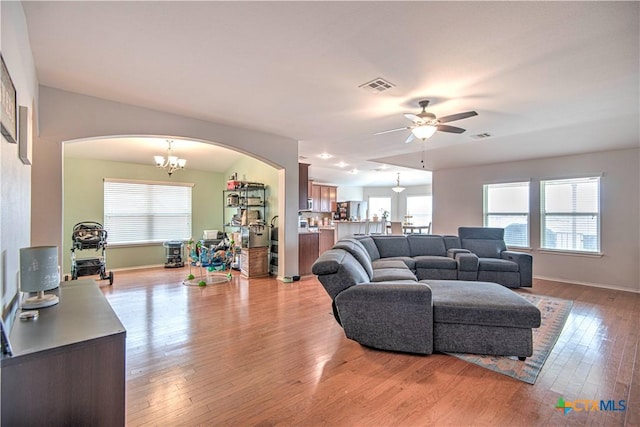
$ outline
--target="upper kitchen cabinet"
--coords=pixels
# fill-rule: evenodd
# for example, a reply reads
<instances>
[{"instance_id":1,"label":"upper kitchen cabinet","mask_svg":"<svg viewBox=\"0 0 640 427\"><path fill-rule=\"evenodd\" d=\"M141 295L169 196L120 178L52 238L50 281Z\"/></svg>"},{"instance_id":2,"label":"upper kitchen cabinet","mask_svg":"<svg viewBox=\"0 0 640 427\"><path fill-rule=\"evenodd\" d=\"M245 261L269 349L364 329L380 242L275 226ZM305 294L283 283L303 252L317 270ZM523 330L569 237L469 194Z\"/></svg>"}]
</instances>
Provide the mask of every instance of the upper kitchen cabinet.
<instances>
[{"instance_id":1,"label":"upper kitchen cabinet","mask_svg":"<svg viewBox=\"0 0 640 427\"><path fill-rule=\"evenodd\" d=\"M320 212L333 212L336 210L337 198L337 187L333 186L323 185L317 185L312 185L312 189L313 211Z\"/></svg>"},{"instance_id":2,"label":"upper kitchen cabinet","mask_svg":"<svg viewBox=\"0 0 640 427\"><path fill-rule=\"evenodd\" d=\"M308 199L310 198L310 194L308 192L308 176L309 164L299 163L299 210L308 210Z\"/></svg>"}]
</instances>

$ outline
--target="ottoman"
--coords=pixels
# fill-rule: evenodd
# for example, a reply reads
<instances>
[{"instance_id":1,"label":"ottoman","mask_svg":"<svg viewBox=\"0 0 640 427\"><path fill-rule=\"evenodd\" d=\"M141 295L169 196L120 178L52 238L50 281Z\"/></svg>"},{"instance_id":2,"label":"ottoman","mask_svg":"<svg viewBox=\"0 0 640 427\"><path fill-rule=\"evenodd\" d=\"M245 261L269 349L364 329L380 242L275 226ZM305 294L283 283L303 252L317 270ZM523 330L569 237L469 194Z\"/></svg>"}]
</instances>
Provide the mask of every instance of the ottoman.
<instances>
[{"instance_id":1,"label":"ottoman","mask_svg":"<svg viewBox=\"0 0 640 427\"><path fill-rule=\"evenodd\" d=\"M432 288L434 351L509 356L516 356L523 360L533 354L532 337L532 328L540 327L541 317L540 311L532 304L511 290L499 284L488 282L437 280L422 280Z\"/></svg>"}]
</instances>

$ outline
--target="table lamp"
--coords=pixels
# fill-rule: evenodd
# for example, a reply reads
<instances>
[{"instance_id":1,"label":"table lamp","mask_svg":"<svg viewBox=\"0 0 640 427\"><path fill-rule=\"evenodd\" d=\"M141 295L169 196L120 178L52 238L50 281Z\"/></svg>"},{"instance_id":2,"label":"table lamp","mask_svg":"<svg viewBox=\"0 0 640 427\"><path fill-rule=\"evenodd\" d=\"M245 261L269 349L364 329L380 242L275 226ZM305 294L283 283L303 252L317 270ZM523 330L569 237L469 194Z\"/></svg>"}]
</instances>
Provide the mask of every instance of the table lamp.
<instances>
[{"instance_id":1,"label":"table lamp","mask_svg":"<svg viewBox=\"0 0 640 427\"><path fill-rule=\"evenodd\" d=\"M44 293L46 291L58 288L60 279L58 267L58 248L55 246L40 246L38 247L29 247L20 249L20 284L21 292L28 293L36 292L38 295L30 297L26 294L21 305L22 309L29 309L44 308L57 304L59 300L58 296Z\"/></svg>"}]
</instances>

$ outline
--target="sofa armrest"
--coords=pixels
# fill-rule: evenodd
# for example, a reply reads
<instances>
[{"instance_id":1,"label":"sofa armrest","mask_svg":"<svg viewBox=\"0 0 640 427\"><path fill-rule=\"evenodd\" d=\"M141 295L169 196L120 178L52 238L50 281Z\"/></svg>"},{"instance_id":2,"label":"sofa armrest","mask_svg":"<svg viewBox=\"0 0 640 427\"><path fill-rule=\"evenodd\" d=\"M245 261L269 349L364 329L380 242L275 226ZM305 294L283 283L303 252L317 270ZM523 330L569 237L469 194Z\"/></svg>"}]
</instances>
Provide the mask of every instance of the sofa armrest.
<instances>
[{"instance_id":1,"label":"sofa armrest","mask_svg":"<svg viewBox=\"0 0 640 427\"><path fill-rule=\"evenodd\" d=\"M468 249L455 248L451 248L447 250L447 256L454 259L459 255L457 254L471 254L471 251L467 250Z\"/></svg>"},{"instance_id":2,"label":"sofa armrest","mask_svg":"<svg viewBox=\"0 0 640 427\"><path fill-rule=\"evenodd\" d=\"M520 287L532 287L532 255L527 253L512 251L501 251L501 258L504 259L516 262L519 266L520 278Z\"/></svg>"},{"instance_id":3,"label":"sofa armrest","mask_svg":"<svg viewBox=\"0 0 640 427\"><path fill-rule=\"evenodd\" d=\"M455 258L457 262L458 266L458 271L477 272L479 267L479 260L478 256L472 253L458 253Z\"/></svg>"},{"instance_id":4,"label":"sofa armrest","mask_svg":"<svg viewBox=\"0 0 640 427\"><path fill-rule=\"evenodd\" d=\"M433 353L433 314L431 288L423 283L410 284L387 282L359 284L346 289L334 298L340 320L347 337L365 345L381 349L414 353L429 354Z\"/></svg>"}]
</instances>

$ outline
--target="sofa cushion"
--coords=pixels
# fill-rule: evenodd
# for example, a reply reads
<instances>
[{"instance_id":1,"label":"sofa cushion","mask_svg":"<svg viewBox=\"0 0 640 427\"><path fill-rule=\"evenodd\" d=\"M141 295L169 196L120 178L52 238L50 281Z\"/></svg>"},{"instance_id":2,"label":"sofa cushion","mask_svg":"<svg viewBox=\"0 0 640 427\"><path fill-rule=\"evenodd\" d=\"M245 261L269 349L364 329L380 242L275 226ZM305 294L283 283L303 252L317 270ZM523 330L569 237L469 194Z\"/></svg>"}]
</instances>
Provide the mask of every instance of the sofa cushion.
<instances>
[{"instance_id":1,"label":"sofa cushion","mask_svg":"<svg viewBox=\"0 0 640 427\"><path fill-rule=\"evenodd\" d=\"M425 280L420 282L430 285L432 292L434 319L434 323L446 323L508 327L529 328L540 327L541 312L532 304L516 293L498 284L486 282Z\"/></svg>"},{"instance_id":2,"label":"sofa cushion","mask_svg":"<svg viewBox=\"0 0 640 427\"><path fill-rule=\"evenodd\" d=\"M357 259L360 263L367 273L370 280L373 276L373 268L371 264L371 260L367 252L364 248L361 243L354 239L342 239L337 242L333 247L335 249L342 249L347 251Z\"/></svg>"},{"instance_id":3,"label":"sofa cushion","mask_svg":"<svg viewBox=\"0 0 640 427\"><path fill-rule=\"evenodd\" d=\"M417 281L416 276L409 269L387 268L382 268L374 270L372 282L395 281L400 280L410 280Z\"/></svg>"},{"instance_id":4,"label":"sofa cushion","mask_svg":"<svg viewBox=\"0 0 640 427\"><path fill-rule=\"evenodd\" d=\"M415 259L407 256L408 257L398 257L384 258L384 260L393 261L398 261L402 262L411 270L415 270ZM376 261L382 261L383 259L382 257L381 259Z\"/></svg>"},{"instance_id":5,"label":"sofa cushion","mask_svg":"<svg viewBox=\"0 0 640 427\"><path fill-rule=\"evenodd\" d=\"M372 265L374 270L382 268L392 268L409 269L409 268L404 261L397 259L378 259L374 261L373 260Z\"/></svg>"},{"instance_id":6,"label":"sofa cushion","mask_svg":"<svg viewBox=\"0 0 640 427\"><path fill-rule=\"evenodd\" d=\"M495 271L518 272L518 264L512 261L502 259L490 258L479 258L479 263L478 270L483 271Z\"/></svg>"},{"instance_id":7,"label":"sofa cushion","mask_svg":"<svg viewBox=\"0 0 640 427\"><path fill-rule=\"evenodd\" d=\"M500 258L500 253L506 249L505 241L499 240L477 239L461 239L462 247L469 250L480 258Z\"/></svg>"},{"instance_id":8,"label":"sofa cushion","mask_svg":"<svg viewBox=\"0 0 640 427\"><path fill-rule=\"evenodd\" d=\"M385 236L374 236L372 237L378 249L381 258L404 257L410 257L411 254L407 237L403 235L401 236L387 235Z\"/></svg>"},{"instance_id":9,"label":"sofa cushion","mask_svg":"<svg viewBox=\"0 0 640 427\"><path fill-rule=\"evenodd\" d=\"M462 248L460 240L458 236L450 235L443 235L442 238L445 244L446 249L448 250L454 248Z\"/></svg>"},{"instance_id":10,"label":"sofa cushion","mask_svg":"<svg viewBox=\"0 0 640 427\"><path fill-rule=\"evenodd\" d=\"M369 236L355 237L361 243L368 253L372 261L380 259L380 254L376 245L372 238Z\"/></svg>"},{"instance_id":11,"label":"sofa cushion","mask_svg":"<svg viewBox=\"0 0 640 427\"><path fill-rule=\"evenodd\" d=\"M415 264L415 268L444 269L457 269L457 263L454 259L443 256L414 256Z\"/></svg>"},{"instance_id":12,"label":"sofa cushion","mask_svg":"<svg viewBox=\"0 0 640 427\"><path fill-rule=\"evenodd\" d=\"M446 250L444 241L441 236L433 235L417 235L408 235L407 240L409 244L410 254L412 257L421 256L446 256Z\"/></svg>"}]
</instances>

